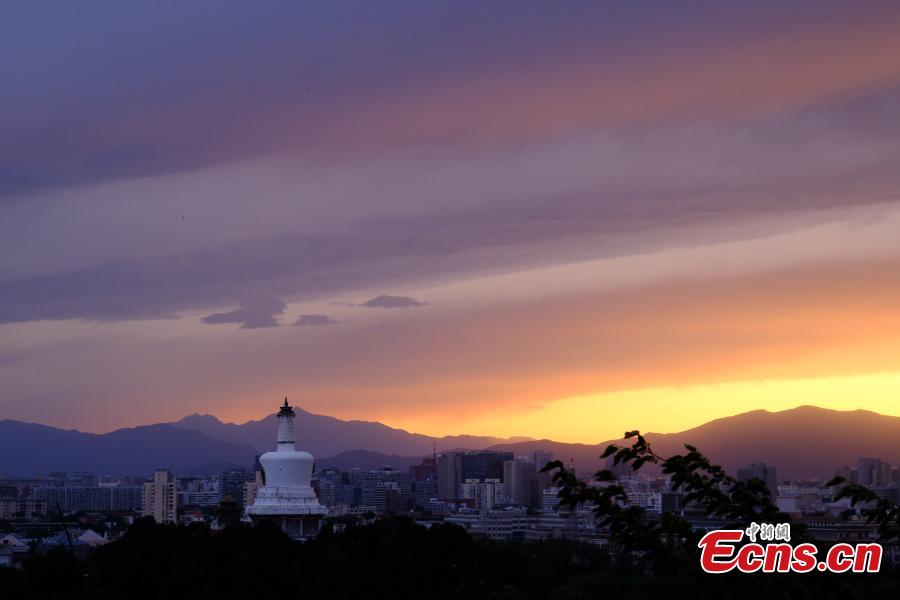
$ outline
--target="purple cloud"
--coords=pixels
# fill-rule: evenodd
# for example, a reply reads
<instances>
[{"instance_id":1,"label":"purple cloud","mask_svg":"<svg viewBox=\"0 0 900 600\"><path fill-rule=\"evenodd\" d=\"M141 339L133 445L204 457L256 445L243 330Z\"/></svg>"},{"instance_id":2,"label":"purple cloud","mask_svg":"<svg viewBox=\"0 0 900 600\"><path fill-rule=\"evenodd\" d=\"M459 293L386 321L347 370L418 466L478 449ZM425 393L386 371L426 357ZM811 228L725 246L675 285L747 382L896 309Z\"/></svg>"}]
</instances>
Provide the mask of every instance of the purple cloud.
<instances>
[{"instance_id":1,"label":"purple cloud","mask_svg":"<svg viewBox=\"0 0 900 600\"><path fill-rule=\"evenodd\" d=\"M285 311L288 305L276 297L259 299L249 304L241 304L236 310L220 313L215 313L202 318L202 322L209 324L240 323L242 329L273 327L278 326L277 317Z\"/></svg>"},{"instance_id":2,"label":"purple cloud","mask_svg":"<svg viewBox=\"0 0 900 600\"><path fill-rule=\"evenodd\" d=\"M476 1L405 3L374 7L369 3L278 3L263 15L250 3L229 4L203 0L179 5L177 12L155 3L127 6L110 3L95 12L67 2L53 8L34 2L4 3L0 32L5 48L0 60L5 85L0 100L0 129L5 143L0 148L0 197L55 187L191 170L286 150L306 151L313 157L351 152L361 137L371 147L422 143L439 138L446 144L490 141L495 133L482 125L498 120L503 128L516 119L523 130L576 110L538 112L559 92L566 107L581 104L564 96L594 94L599 103L618 93L621 72L650 86L658 73L646 55L667 57L662 66L684 65L686 77L696 75L696 49L712 48L708 55L726 57L747 40L786 33L805 49L819 27L827 34L834 23L855 25L871 11L888 24L898 11L888 3L860 10L855 5L797 0L787 9L783 2L759 1L738 20L727 3L705 1L703 10L685 12L668 3L581 2L564 12L537 0L519 2L520 11ZM497 89L477 89L463 99L504 95L498 112L490 112L490 102L451 102L469 79L479 82L499 80ZM595 111L629 117L638 102L621 101ZM711 96L735 97L714 80L705 88L691 78L692 86ZM575 89L565 86L565 74L580 61L588 65L589 78L575 72ZM505 74L525 72L526 94L515 80L505 87ZM825 37L839 51L855 40L833 35ZM48 18L58 24L49 40L45 35ZM669 95L640 87L641 97ZM401 104L418 91L424 94L406 107ZM671 104L683 108L684 99L678 92ZM860 51L861 61L880 60ZM834 69L833 78L854 68ZM361 128L349 120L362 114ZM765 89L766 78L750 89ZM393 114L383 106L400 106Z\"/></svg>"},{"instance_id":3,"label":"purple cloud","mask_svg":"<svg viewBox=\"0 0 900 600\"><path fill-rule=\"evenodd\" d=\"M428 304L427 302L419 301L413 298L404 296L380 295L370 299L360 305L367 308L410 308L424 306Z\"/></svg>"},{"instance_id":4,"label":"purple cloud","mask_svg":"<svg viewBox=\"0 0 900 600\"><path fill-rule=\"evenodd\" d=\"M795 223L814 224L828 208L892 200L898 184L900 84L875 86L857 94L815 96L810 104L775 110L707 111L690 98L674 98L685 114L641 120L626 97L618 97L620 121L606 121L606 108L591 102L615 91L616 69L649 86L638 95L649 98L679 78L653 68L660 49L632 56L629 40L653 39L656 26L686 31L732 21L731 11L717 7L698 20L660 3L674 18L644 21L645 9L591 2L565 14L543 6L511 13L476 2L450 10L433 4L390 10L359 3L371 26L359 28L346 19L347 7L286 4L261 21L250 6L215 11L216 27L209 27L210 9L201 2L185 8L172 28L167 13L152 5L91 12L22 2L0 24L0 35L11 50L0 57L10 90L0 98L0 261L0 324L55 319L106 321L177 317L187 311L229 305L248 290L268 290L287 301L350 296L371 289L415 289L422 283L701 243L766 235ZM518 88L482 88L510 64L539 93L549 90L588 108L545 132L540 116L564 112L532 106ZM531 51L567 64L585 59L597 77L594 87L581 89L582 74L538 84L544 71L526 69ZM250 314L240 309L208 316L209 321L272 325L275 313ZM770 11L782 3L756 3L740 27L771 27ZM496 110L511 113L497 131L477 127ZM634 57L599 70L590 59L593 55ZM364 305L389 308L421 306L384 297ZM41 35L51 9L60 26L50 42ZM809 32L840 20L816 10ZM445 92L467 90L482 102L452 102ZM421 115L403 109L420 102L413 90L426 94ZM378 124L360 131L351 118ZM463 16L479 10L480 20Z\"/></svg>"},{"instance_id":5,"label":"purple cloud","mask_svg":"<svg viewBox=\"0 0 900 600\"><path fill-rule=\"evenodd\" d=\"M305 314L300 316L294 325L298 327L333 325L339 323L327 315L321 314Z\"/></svg>"}]
</instances>

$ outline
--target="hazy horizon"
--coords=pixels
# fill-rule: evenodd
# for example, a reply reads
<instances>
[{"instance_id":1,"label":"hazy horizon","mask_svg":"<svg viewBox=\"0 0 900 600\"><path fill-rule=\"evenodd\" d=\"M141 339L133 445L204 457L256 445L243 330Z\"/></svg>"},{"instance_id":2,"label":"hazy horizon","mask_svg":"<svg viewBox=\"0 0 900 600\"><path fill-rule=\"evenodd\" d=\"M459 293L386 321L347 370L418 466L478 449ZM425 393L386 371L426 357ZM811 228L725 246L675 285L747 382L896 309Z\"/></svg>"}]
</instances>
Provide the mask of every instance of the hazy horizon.
<instances>
[{"instance_id":1,"label":"hazy horizon","mask_svg":"<svg viewBox=\"0 0 900 600\"><path fill-rule=\"evenodd\" d=\"M430 435L524 436L562 441L602 441L629 429L677 431L748 410L810 405L900 415L900 3L884 1L712 2L572 2L565 9L529 0L515 7L481 2L307 4L275 1L264 12L251 3L45 5L10 1L0 7L4 92L0 97L0 417L96 432L208 413L235 423L260 418L284 397L315 414L372 421Z\"/></svg>"},{"instance_id":2,"label":"hazy horizon","mask_svg":"<svg viewBox=\"0 0 900 600\"><path fill-rule=\"evenodd\" d=\"M466 436L483 437L501 439L514 439L538 441L545 440L553 442L592 445L622 438L624 430L605 436L601 435L598 439L579 439L555 438L548 436L504 435L495 435L489 432L474 433L465 431L446 433L430 433L422 431L408 430L385 422L362 419L347 418L341 420L347 422L357 421L375 423L416 435L423 435L436 438ZM864 409L849 409L831 408L809 404L796 404L773 410L763 409L751 409L695 422L690 422L686 425L671 429L639 428L636 423L624 431L637 429L646 434L678 434L723 419L759 412L774 414L809 408L840 412L855 412L862 411L882 416L900 417L900 414L893 414ZM269 413L243 421L233 422L211 413L190 413L172 421L138 423L106 430L91 430L72 428L80 432L100 435L123 429L163 423L178 423L190 417L211 417L226 425L240 426L261 422L273 417L278 412L274 410ZM302 405L292 404L294 408L316 416L333 417L330 415L306 411ZM274 433L276 426L273 418L272 427ZM42 425L49 425L46 423L36 423Z\"/></svg>"}]
</instances>

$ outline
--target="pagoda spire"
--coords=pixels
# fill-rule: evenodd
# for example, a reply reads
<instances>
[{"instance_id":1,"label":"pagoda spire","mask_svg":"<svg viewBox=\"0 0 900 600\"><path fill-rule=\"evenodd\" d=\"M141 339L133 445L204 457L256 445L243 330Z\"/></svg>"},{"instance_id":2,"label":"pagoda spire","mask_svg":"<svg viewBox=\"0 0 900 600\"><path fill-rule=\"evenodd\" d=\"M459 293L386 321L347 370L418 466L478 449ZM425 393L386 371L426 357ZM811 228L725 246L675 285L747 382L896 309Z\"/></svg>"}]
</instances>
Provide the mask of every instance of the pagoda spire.
<instances>
[{"instance_id":1,"label":"pagoda spire","mask_svg":"<svg viewBox=\"0 0 900 600\"><path fill-rule=\"evenodd\" d=\"M295 447L294 424L295 412L288 403L286 397L284 403L277 415L277 420L279 424L277 442L277 447L279 451L294 451Z\"/></svg>"}]
</instances>

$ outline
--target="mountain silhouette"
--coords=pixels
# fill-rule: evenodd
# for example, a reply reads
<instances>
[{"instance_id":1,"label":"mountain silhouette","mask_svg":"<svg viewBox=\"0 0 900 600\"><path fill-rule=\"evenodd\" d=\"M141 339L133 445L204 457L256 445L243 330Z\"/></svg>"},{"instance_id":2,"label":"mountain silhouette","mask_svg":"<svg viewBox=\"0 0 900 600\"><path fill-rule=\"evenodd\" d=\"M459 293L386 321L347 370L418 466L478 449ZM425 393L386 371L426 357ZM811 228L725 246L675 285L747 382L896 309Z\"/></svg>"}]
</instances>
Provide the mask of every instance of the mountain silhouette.
<instances>
[{"instance_id":1,"label":"mountain silhouette","mask_svg":"<svg viewBox=\"0 0 900 600\"><path fill-rule=\"evenodd\" d=\"M526 441L530 438L519 437L506 439L494 437L460 435L456 436L434 437L409 432L376 422L354 420L346 421L332 417L310 413L298 407L293 407L296 414L295 431L298 446L311 453L317 458L331 457L345 452L359 450L409 457L429 456L435 447L440 451L455 448L482 449L492 445ZM243 424L224 423L212 415L196 414L188 416L171 425L200 432L211 438L254 447L260 453L274 448L276 427L274 413L260 420L250 421Z\"/></svg>"},{"instance_id":2,"label":"mountain silhouette","mask_svg":"<svg viewBox=\"0 0 900 600\"><path fill-rule=\"evenodd\" d=\"M692 444L732 474L741 466L755 462L765 462L776 467L779 479L830 478L835 469L845 464L855 466L859 457L879 457L895 465L900 464L900 417L887 416L864 410L840 411L808 406L777 412L758 410L714 420L686 431L665 434L649 433L645 435L655 451L664 456L684 452L684 444ZM526 454L535 450L553 451L557 459L568 462L571 458L577 471L594 471L604 466L598 455L610 444L627 445L629 441L618 439L596 444L569 444L543 440L512 444L494 445L494 449L511 451L517 454Z\"/></svg>"},{"instance_id":3,"label":"mountain silhouette","mask_svg":"<svg viewBox=\"0 0 900 600\"><path fill-rule=\"evenodd\" d=\"M389 467L398 471L406 471L410 466L421 464L423 457L415 457L392 455L364 450L354 450L343 452L335 456L316 460L316 468L323 468L333 467L342 470L348 470L352 468L358 468L365 471Z\"/></svg>"},{"instance_id":4,"label":"mountain silhouette","mask_svg":"<svg viewBox=\"0 0 900 600\"><path fill-rule=\"evenodd\" d=\"M23 476L60 471L74 472L79 471L105 475L149 475L157 468L167 468L178 473L210 472L214 465L251 466L256 452L252 447L212 439L199 432L164 424L149 425L118 430L104 434L93 434L10 420L0 421L0 473Z\"/></svg>"},{"instance_id":5,"label":"mountain silhouette","mask_svg":"<svg viewBox=\"0 0 900 600\"><path fill-rule=\"evenodd\" d=\"M118 430L105 434L92 434L9 420L0 422L0 473L25 476L53 471L85 471L100 474L147 474L162 466L177 473L210 472L226 465L249 466L255 454L273 449L276 427L274 416L240 425L224 423L209 415L192 415L172 424L158 424ZM839 411L804 406L779 412L759 410L715 420L679 433L649 433L645 435L658 453L665 456L684 451L683 444L693 444L732 473L743 464L763 461L777 468L779 479L828 478L841 464L855 465L859 457L877 456L893 464L900 464L900 419L863 410ZM297 408L297 445L312 452L319 466L377 468L388 465L400 470L417 463L436 446L438 452L457 449L489 449L510 451L521 456L539 450L553 452L556 458L572 464L579 472L594 471L604 466L599 456L609 443L626 444L624 440L611 440L598 444L576 444L542 440L503 439L479 436L450 436L438 438L415 434L374 422L348 421L310 413Z\"/></svg>"}]
</instances>

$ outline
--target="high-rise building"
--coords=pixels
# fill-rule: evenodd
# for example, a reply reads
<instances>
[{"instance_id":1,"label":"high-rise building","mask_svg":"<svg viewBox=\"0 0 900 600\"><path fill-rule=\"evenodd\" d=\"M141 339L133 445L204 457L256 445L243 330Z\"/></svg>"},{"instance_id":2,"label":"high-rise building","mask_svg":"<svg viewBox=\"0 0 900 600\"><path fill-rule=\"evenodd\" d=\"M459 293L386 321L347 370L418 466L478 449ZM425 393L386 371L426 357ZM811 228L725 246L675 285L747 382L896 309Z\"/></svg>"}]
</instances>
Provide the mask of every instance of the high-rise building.
<instances>
[{"instance_id":1,"label":"high-rise building","mask_svg":"<svg viewBox=\"0 0 900 600\"><path fill-rule=\"evenodd\" d=\"M48 509L46 500L20 497L15 499L0 499L0 519L9 520L23 518L30 519L36 517L47 515Z\"/></svg>"},{"instance_id":2,"label":"high-rise building","mask_svg":"<svg viewBox=\"0 0 900 600\"><path fill-rule=\"evenodd\" d=\"M759 479L766 483L773 501L777 496L777 472L775 467L767 465L765 462L759 462L742 467L737 470L737 479L740 481L747 481L754 478Z\"/></svg>"},{"instance_id":3,"label":"high-rise building","mask_svg":"<svg viewBox=\"0 0 900 600\"><path fill-rule=\"evenodd\" d=\"M497 480L502 480L503 474L503 463L508 460L512 460L514 455L510 452L500 452L483 450L479 451L466 452L461 457L461 469L460 476L463 481L471 479L485 481L490 479Z\"/></svg>"},{"instance_id":4,"label":"high-rise building","mask_svg":"<svg viewBox=\"0 0 900 600\"><path fill-rule=\"evenodd\" d=\"M66 488L53 485L51 486L36 488L32 493L33 497L43 501L47 504L48 508L51 512L62 512L69 511L69 507L67 503L66 492Z\"/></svg>"},{"instance_id":5,"label":"high-rise building","mask_svg":"<svg viewBox=\"0 0 900 600\"><path fill-rule=\"evenodd\" d=\"M490 510L495 506L501 504L505 501L503 490L503 482L499 479L494 479L490 478L485 480L469 479L460 485L459 498L470 498L475 500L475 508L481 510Z\"/></svg>"},{"instance_id":6,"label":"high-rise building","mask_svg":"<svg viewBox=\"0 0 900 600\"><path fill-rule=\"evenodd\" d=\"M869 486L888 485L892 483L893 477L892 469L890 463L884 462L880 458L868 457L858 459L857 473L857 477L859 485Z\"/></svg>"},{"instance_id":7,"label":"high-rise building","mask_svg":"<svg viewBox=\"0 0 900 600\"><path fill-rule=\"evenodd\" d=\"M552 486L552 473L541 473L541 471L546 465L554 460L554 453L546 451L536 451L532 454L532 458L535 464L538 490L540 491L548 488Z\"/></svg>"},{"instance_id":8,"label":"high-rise building","mask_svg":"<svg viewBox=\"0 0 900 600\"><path fill-rule=\"evenodd\" d=\"M437 465L438 497L442 499L454 499L458 497L458 489L461 482L461 453L445 453L437 456Z\"/></svg>"},{"instance_id":9,"label":"high-rise building","mask_svg":"<svg viewBox=\"0 0 900 600\"><path fill-rule=\"evenodd\" d=\"M320 503L327 507L346 506L350 506L356 504L355 493L355 488L350 482L350 478L348 473L333 468L329 468L317 473L315 482L315 486Z\"/></svg>"},{"instance_id":10,"label":"high-rise building","mask_svg":"<svg viewBox=\"0 0 900 600\"><path fill-rule=\"evenodd\" d=\"M388 467L382 469L372 470L362 475L361 484L361 505L374 507L376 511L380 513L405 511L413 508L412 483L409 473L394 470Z\"/></svg>"},{"instance_id":11,"label":"high-rise building","mask_svg":"<svg viewBox=\"0 0 900 600\"><path fill-rule=\"evenodd\" d=\"M504 486L504 494L507 500L521 506L527 506L536 507L538 503L537 497L538 485L536 474L536 464L528 459L519 458L504 462L503 482Z\"/></svg>"},{"instance_id":12,"label":"high-rise building","mask_svg":"<svg viewBox=\"0 0 900 600\"><path fill-rule=\"evenodd\" d=\"M136 510L140 508L142 504L142 489L138 486L134 486L128 485L126 486L119 486L106 488L109 493L109 510L114 511L127 511Z\"/></svg>"},{"instance_id":13,"label":"high-rise building","mask_svg":"<svg viewBox=\"0 0 900 600\"><path fill-rule=\"evenodd\" d=\"M424 508L428 506L433 500L438 498L438 485L436 479L425 479L427 480L413 482L413 490L414 506Z\"/></svg>"},{"instance_id":14,"label":"high-rise building","mask_svg":"<svg viewBox=\"0 0 900 600\"><path fill-rule=\"evenodd\" d=\"M220 473L216 476L216 491L218 496L217 503L223 501L229 496L243 508L246 485L247 481L252 481L252 477L240 470L233 470Z\"/></svg>"},{"instance_id":15,"label":"high-rise building","mask_svg":"<svg viewBox=\"0 0 900 600\"><path fill-rule=\"evenodd\" d=\"M263 469L264 485L256 490L253 504L247 507L246 512L254 524L264 520L274 521L293 539L305 539L318 534L322 518L327 514L327 508L320 504L311 484L314 459L308 452L295 450L294 421L296 414L285 399L284 403L276 417L278 424L277 451L264 453L259 459Z\"/></svg>"},{"instance_id":16,"label":"high-rise building","mask_svg":"<svg viewBox=\"0 0 900 600\"><path fill-rule=\"evenodd\" d=\"M65 487L49 486L35 488L32 492L33 497L46 501L48 506L51 511L75 512L80 511L127 511L142 510L144 503L144 487L129 485L101 486L86 487L79 485L66 485Z\"/></svg>"},{"instance_id":17,"label":"high-rise building","mask_svg":"<svg viewBox=\"0 0 900 600\"><path fill-rule=\"evenodd\" d=\"M264 485L263 480L263 474L261 466L259 466L257 456L257 464L258 468L255 471L254 480L245 482L245 488L243 494L243 505L245 508L251 505L255 502L256 491Z\"/></svg>"},{"instance_id":18,"label":"high-rise building","mask_svg":"<svg viewBox=\"0 0 900 600\"><path fill-rule=\"evenodd\" d=\"M177 481L168 470L160 469L155 471L153 481L144 483L143 516L153 516L157 523L175 523L177 519L178 496L177 491Z\"/></svg>"},{"instance_id":19,"label":"high-rise building","mask_svg":"<svg viewBox=\"0 0 900 600\"><path fill-rule=\"evenodd\" d=\"M858 484L868 486L876 483L881 466L881 461L877 458L859 458L857 469Z\"/></svg>"},{"instance_id":20,"label":"high-rise building","mask_svg":"<svg viewBox=\"0 0 900 600\"><path fill-rule=\"evenodd\" d=\"M432 457L427 457L423 459L421 464L410 466L408 470L413 481L422 481L434 478L436 474L436 458Z\"/></svg>"},{"instance_id":21,"label":"high-rise building","mask_svg":"<svg viewBox=\"0 0 900 600\"><path fill-rule=\"evenodd\" d=\"M460 485L468 480L478 481L495 480L502 481L504 469L503 462L513 459L513 454L509 452L484 451L445 453L437 456L437 464L438 496L442 499L459 499Z\"/></svg>"},{"instance_id":22,"label":"high-rise building","mask_svg":"<svg viewBox=\"0 0 900 600\"><path fill-rule=\"evenodd\" d=\"M541 509L548 512L557 510L559 503L558 492L559 494L559 488L555 487L550 487L542 490L541 495L542 500Z\"/></svg>"},{"instance_id":23,"label":"high-rise building","mask_svg":"<svg viewBox=\"0 0 900 600\"><path fill-rule=\"evenodd\" d=\"M842 477L847 484L855 484L859 482L857 478L858 474L856 469L852 469L850 466L845 464L840 468L835 470L834 476L838 477Z\"/></svg>"}]
</instances>

